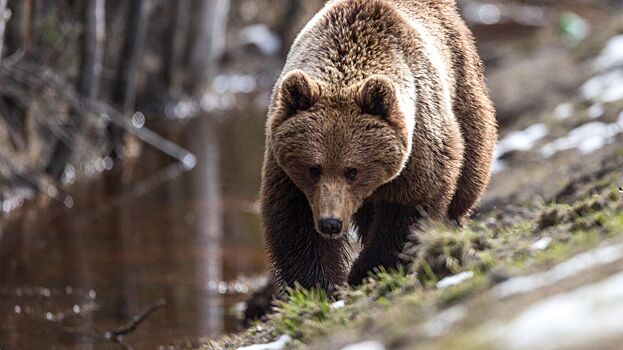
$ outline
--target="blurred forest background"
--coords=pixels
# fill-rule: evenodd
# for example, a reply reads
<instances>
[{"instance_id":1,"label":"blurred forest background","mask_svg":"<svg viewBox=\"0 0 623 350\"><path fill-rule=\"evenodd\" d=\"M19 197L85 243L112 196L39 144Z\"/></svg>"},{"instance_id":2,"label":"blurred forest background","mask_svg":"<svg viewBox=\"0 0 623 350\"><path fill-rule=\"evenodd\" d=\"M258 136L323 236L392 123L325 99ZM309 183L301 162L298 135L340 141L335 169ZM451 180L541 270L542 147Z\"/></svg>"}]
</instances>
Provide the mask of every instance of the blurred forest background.
<instances>
[{"instance_id":1,"label":"blurred forest background","mask_svg":"<svg viewBox=\"0 0 623 350\"><path fill-rule=\"evenodd\" d=\"M181 347L196 344L200 338L239 330L234 307L262 282L267 267L256 203L263 152L263 124L270 93L297 30L324 4L322 0L81 0L0 0L0 315L0 349L54 347L59 348L118 346L85 328L115 329L161 298L168 304L127 336L126 342L140 348L162 346ZM498 149L494 180L482 209L536 202L557 192L573 175L622 164L613 155L623 132L623 20L620 0L459 0L461 11L475 34L498 112L502 141ZM595 123L573 135L573 129Z\"/></svg>"}]
</instances>

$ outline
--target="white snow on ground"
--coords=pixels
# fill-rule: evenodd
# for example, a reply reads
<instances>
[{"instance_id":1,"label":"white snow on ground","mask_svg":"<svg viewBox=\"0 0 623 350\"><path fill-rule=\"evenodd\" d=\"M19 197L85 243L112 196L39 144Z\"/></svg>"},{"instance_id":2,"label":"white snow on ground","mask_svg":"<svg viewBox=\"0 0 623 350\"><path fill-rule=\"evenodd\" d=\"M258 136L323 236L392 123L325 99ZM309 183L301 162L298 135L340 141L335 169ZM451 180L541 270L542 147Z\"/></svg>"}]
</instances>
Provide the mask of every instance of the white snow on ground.
<instances>
[{"instance_id":1,"label":"white snow on ground","mask_svg":"<svg viewBox=\"0 0 623 350\"><path fill-rule=\"evenodd\" d=\"M366 341L349 345L345 346L340 350L384 350L386 349L384 345L378 341L370 340L372 341Z\"/></svg>"},{"instance_id":2,"label":"white snow on ground","mask_svg":"<svg viewBox=\"0 0 623 350\"><path fill-rule=\"evenodd\" d=\"M623 259L623 244L619 244L611 246L600 247L590 251L576 255L570 259L555 266L551 269L547 271L538 273L532 275L515 277L499 284L492 289L492 293L498 297L503 298L532 291L541 288L553 285L563 280L588 270L597 266L609 264Z\"/></svg>"},{"instance_id":3,"label":"white snow on ground","mask_svg":"<svg viewBox=\"0 0 623 350\"><path fill-rule=\"evenodd\" d=\"M623 65L623 35L619 35L612 38L608 42L605 47L596 59L594 63L594 67L600 71Z\"/></svg>"},{"instance_id":4,"label":"white snow on ground","mask_svg":"<svg viewBox=\"0 0 623 350\"><path fill-rule=\"evenodd\" d=\"M550 237L543 237L535 242L531 245L531 249L536 251L543 250L547 249L550 245L552 241L552 238Z\"/></svg>"},{"instance_id":5,"label":"white snow on ground","mask_svg":"<svg viewBox=\"0 0 623 350\"><path fill-rule=\"evenodd\" d=\"M505 164L498 159L505 154L512 151L527 151L533 148L537 141L538 141L548 134L548 129L545 124L539 123L540 124L535 124L521 131L513 131L507 134L503 139L499 141L495 148L494 157L495 161L492 170L495 173L505 168Z\"/></svg>"},{"instance_id":6,"label":"white snow on ground","mask_svg":"<svg viewBox=\"0 0 623 350\"><path fill-rule=\"evenodd\" d=\"M544 158L549 158L560 151L578 148L579 153L587 154L597 150L614 141L616 135L623 132L623 113L621 113L618 118L617 122L608 124L600 122L592 122L584 124L571 131L567 136L558 139L547 144L541 148L540 153Z\"/></svg>"},{"instance_id":7,"label":"white snow on ground","mask_svg":"<svg viewBox=\"0 0 623 350\"><path fill-rule=\"evenodd\" d=\"M567 119L573 115L575 109L573 105L567 101L556 106L554 110L554 115L556 119L561 120Z\"/></svg>"},{"instance_id":8,"label":"white snow on ground","mask_svg":"<svg viewBox=\"0 0 623 350\"><path fill-rule=\"evenodd\" d=\"M501 140L498 143L495 150L495 157L496 159L509 152L514 151L526 151L531 149L537 141L548 135L548 128L543 124L539 123L540 124L535 124L521 131L513 131L509 133Z\"/></svg>"},{"instance_id":9,"label":"white snow on ground","mask_svg":"<svg viewBox=\"0 0 623 350\"><path fill-rule=\"evenodd\" d=\"M443 289L452 286L457 285L473 277L473 272L471 271L466 271L455 275L446 277L436 283L436 287L440 289Z\"/></svg>"},{"instance_id":10,"label":"white snow on ground","mask_svg":"<svg viewBox=\"0 0 623 350\"><path fill-rule=\"evenodd\" d=\"M593 101L606 103L609 102L614 102L623 99L623 69L610 71L597 75L586 82L580 87L580 93L584 99Z\"/></svg>"},{"instance_id":11,"label":"white snow on ground","mask_svg":"<svg viewBox=\"0 0 623 350\"><path fill-rule=\"evenodd\" d=\"M623 51L623 35L612 37L600 54L595 60L593 65L595 70L600 73L584 83L580 89L580 94L587 100L598 102L613 102L623 99L623 68Z\"/></svg>"},{"instance_id":12,"label":"white snow on ground","mask_svg":"<svg viewBox=\"0 0 623 350\"><path fill-rule=\"evenodd\" d=\"M512 350L535 349L548 350L574 348L589 348L597 342L623 333L623 323L620 318L623 314L623 273L618 273L602 281L544 299L531 305L506 325L502 326L496 334L499 348Z\"/></svg>"},{"instance_id":13,"label":"white snow on ground","mask_svg":"<svg viewBox=\"0 0 623 350\"><path fill-rule=\"evenodd\" d=\"M270 343L264 344L257 344L241 347L236 350L280 350L284 348L291 339L289 335L283 335L275 341Z\"/></svg>"},{"instance_id":14,"label":"white snow on ground","mask_svg":"<svg viewBox=\"0 0 623 350\"><path fill-rule=\"evenodd\" d=\"M334 310L344 308L345 306L346 305L344 300L338 300L330 305L330 308Z\"/></svg>"},{"instance_id":15,"label":"white snow on ground","mask_svg":"<svg viewBox=\"0 0 623 350\"><path fill-rule=\"evenodd\" d=\"M508 163L502 160L496 159L492 165L491 172L494 174L506 169L508 165L506 164Z\"/></svg>"},{"instance_id":16,"label":"white snow on ground","mask_svg":"<svg viewBox=\"0 0 623 350\"><path fill-rule=\"evenodd\" d=\"M592 119L596 119L599 118L604 115L605 111L605 108L603 104L599 103L598 103L591 106L587 109L587 116Z\"/></svg>"},{"instance_id":17,"label":"white snow on ground","mask_svg":"<svg viewBox=\"0 0 623 350\"><path fill-rule=\"evenodd\" d=\"M467 314L467 310L465 306L460 305L456 305L445 310L436 315L429 320L424 326L424 330L428 335L433 336L439 336L443 335L448 332L453 325L465 318Z\"/></svg>"}]
</instances>

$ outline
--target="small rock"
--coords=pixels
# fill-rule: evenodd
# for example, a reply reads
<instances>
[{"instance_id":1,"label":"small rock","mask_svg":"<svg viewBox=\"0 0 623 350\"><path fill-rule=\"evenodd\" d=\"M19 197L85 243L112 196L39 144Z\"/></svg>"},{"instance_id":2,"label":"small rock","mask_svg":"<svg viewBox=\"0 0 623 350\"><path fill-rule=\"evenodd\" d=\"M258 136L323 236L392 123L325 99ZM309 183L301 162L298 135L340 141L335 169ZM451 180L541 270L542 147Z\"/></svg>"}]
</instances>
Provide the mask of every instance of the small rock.
<instances>
[{"instance_id":1,"label":"small rock","mask_svg":"<svg viewBox=\"0 0 623 350\"><path fill-rule=\"evenodd\" d=\"M492 285L498 284L506 281L510 279L511 278L510 274L506 271L500 270L499 270L491 272L488 276L489 280L490 281Z\"/></svg>"}]
</instances>

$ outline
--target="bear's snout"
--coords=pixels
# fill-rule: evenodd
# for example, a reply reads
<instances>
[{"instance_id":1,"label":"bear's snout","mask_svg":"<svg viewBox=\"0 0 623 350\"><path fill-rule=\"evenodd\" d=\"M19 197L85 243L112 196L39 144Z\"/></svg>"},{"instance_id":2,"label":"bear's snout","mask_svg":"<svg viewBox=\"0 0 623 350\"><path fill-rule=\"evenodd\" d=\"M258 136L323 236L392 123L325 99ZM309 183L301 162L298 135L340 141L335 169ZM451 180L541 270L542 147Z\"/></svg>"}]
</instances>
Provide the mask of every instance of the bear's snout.
<instances>
[{"instance_id":1,"label":"bear's snout","mask_svg":"<svg viewBox=\"0 0 623 350\"><path fill-rule=\"evenodd\" d=\"M329 218L325 219L321 219L318 224L318 226L321 232L322 233L326 235L331 235L332 236L341 233L342 227L342 221L339 220L334 218Z\"/></svg>"},{"instance_id":2,"label":"bear's snout","mask_svg":"<svg viewBox=\"0 0 623 350\"><path fill-rule=\"evenodd\" d=\"M343 235L350 224L350 219L353 213L353 199L348 189L348 184L344 181L334 176L326 178L320 180L315 191L310 199L310 203L317 232L328 239L338 239Z\"/></svg>"}]
</instances>

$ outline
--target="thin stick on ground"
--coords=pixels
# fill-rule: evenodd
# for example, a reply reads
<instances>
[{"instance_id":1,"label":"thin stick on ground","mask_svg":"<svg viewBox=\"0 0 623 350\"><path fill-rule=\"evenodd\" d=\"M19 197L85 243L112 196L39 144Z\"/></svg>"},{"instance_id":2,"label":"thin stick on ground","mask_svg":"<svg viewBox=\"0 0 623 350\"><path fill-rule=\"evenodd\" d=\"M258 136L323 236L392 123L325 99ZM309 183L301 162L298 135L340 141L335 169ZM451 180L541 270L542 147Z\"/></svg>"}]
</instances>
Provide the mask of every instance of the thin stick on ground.
<instances>
[{"instance_id":1,"label":"thin stick on ground","mask_svg":"<svg viewBox=\"0 0 623 350\"><path fill-rule=\"evenodd\" d=\"M108 331L105 333L105 337L109 339L126 335L132 332L144 321L154 312L160 308L166 305L166 301L163 299L159 299L153 304L148 307L138 314L134 316L131 321L124 325L114 330Z\"/></svg>"},{"instance_id":2,"label":"thin stick on ground","mask_svg":"<svg viewBox=\"0 0 623 350\"><path fill-rule=\"evenodd\" d=\"M106 330L96 326L92 326L91 329L86 330L69 328L61 326L62 331L68 333L82 337L94 339L104 339L115 343L122 347L122 348L130 350L134 348L123 340L124 336L129 334L136 330L139 326L157 310L166 305L166 300L162 299L159 299L148 307L143 310L139 313L133 316L129 322L113 330Z\"/></svg>"}]
</instances>

